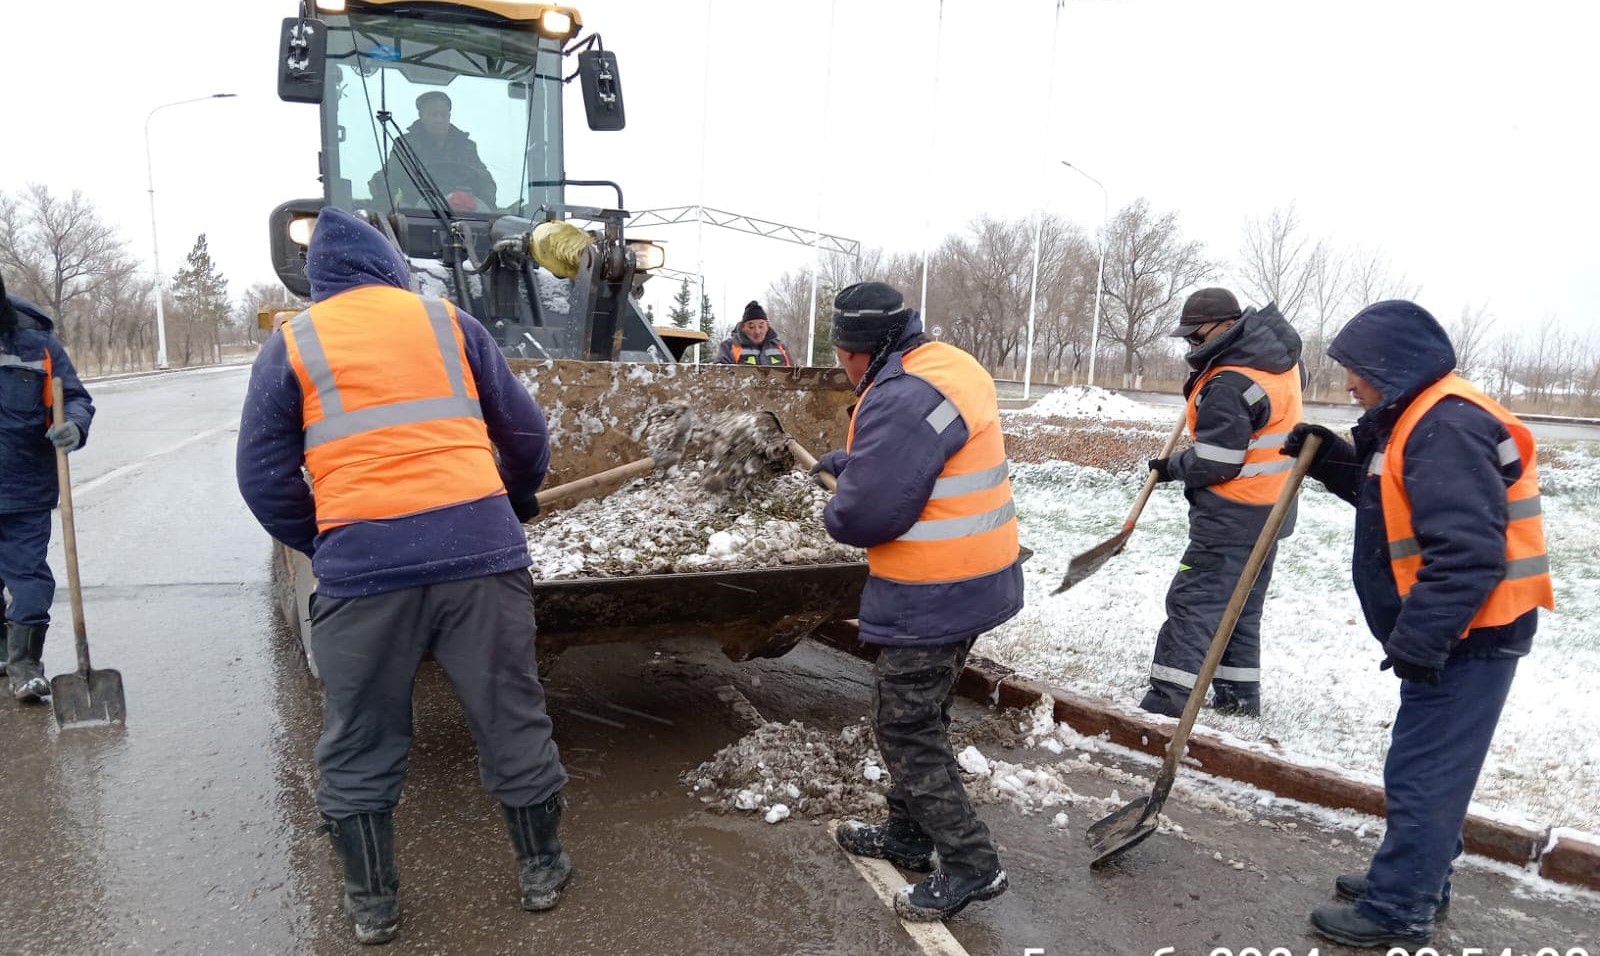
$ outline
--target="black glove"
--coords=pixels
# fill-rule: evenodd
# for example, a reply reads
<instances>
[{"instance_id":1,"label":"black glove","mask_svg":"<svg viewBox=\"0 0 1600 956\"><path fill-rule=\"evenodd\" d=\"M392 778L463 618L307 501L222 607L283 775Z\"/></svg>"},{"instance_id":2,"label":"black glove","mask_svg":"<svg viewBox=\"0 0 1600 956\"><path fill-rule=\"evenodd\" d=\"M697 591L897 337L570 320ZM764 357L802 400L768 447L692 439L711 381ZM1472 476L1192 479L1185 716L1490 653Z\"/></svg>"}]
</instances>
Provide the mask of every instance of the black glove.
<instances>
[{"instance_id":1,"label":"black glove","mask_svg":"<svg viewBox=\"0 0 1600 956\"><path fill-rule=\"evenodd\" d=\"M520 523L527 523L540 514L540 507L536 496L531 496L520 501L511 502L515 515Z\"/></svg>"},{"instance_id":2,"label":"black glove","mask_svg":"<svg viewBox=\"0 0 1600 956\"><path fill-rule=\"evenodd\" d=\"M1148 469L1156 474L1158 482L1165 482L1174 480L1174 476L1170 472L1170 459L1165 457L1148 460L1147 465Z\"/></svg>"},{"instance_id":3,"label":"black glove","mask_svg":"<svg viewBox=\"0 0 1600 956\"><path fill-rule=\"evenodd\" d=\"M1330 429L1324 426L1303 422L1294 426L1282 445L1281 454L1298 459L1307 435L1316 435L1321 440L1312 462L1313 465L1320 464L1333 449L1344 442Z\"/></svg>"},{"instance_id":4,"label":"black glove","mask_svg":"<svg viewBox=\"0 0 1600 956\"><path fill-rule=\"evenodd\" d=\"M1390 656L1385 658L1380 665L1380 669L1392 669L1396 677L1404 681L1414 681L1433 686L1439 686L1441 675L1440 669L1423 666Z\"/></svg>"},{"instance_id":5,"label":"black glove","mask_svg":"<svg viewBox=\"0 0 1600 956\"><path fill-rule=\"evenodd\" d=\"M848 453L842 449L836 449L824 453L808 473L815 477L820 473L825 472L837 478L848 463ZM817 484L822 485L819 479Z\"/></svg>"}]
</instances>

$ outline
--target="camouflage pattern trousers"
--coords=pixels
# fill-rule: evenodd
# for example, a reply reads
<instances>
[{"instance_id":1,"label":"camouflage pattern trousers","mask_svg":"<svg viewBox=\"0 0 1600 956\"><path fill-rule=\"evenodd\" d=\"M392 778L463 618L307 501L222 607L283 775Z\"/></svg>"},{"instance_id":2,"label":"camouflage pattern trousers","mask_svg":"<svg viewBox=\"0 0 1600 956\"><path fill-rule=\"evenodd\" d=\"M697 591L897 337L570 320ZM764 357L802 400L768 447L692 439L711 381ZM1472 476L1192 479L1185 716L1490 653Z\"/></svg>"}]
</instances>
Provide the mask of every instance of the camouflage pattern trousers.
<instances>
[{"instance_id":1,"label":"camouflage pattern trousers","mask_svg":"<svg viewBox=\"0 0 1600 956\"><path fill-rule=\"evenodd\" d=\"M956 685L975 638L952 643L920 646L884 646L875 664L874 714L877 743L892 779L888 801L891 818L909 818L933 840L943 870L960 875L990 874L999 868L999 859L987 827L977 818L961 780L948 733Z\"/></svg>"}]
</instances>

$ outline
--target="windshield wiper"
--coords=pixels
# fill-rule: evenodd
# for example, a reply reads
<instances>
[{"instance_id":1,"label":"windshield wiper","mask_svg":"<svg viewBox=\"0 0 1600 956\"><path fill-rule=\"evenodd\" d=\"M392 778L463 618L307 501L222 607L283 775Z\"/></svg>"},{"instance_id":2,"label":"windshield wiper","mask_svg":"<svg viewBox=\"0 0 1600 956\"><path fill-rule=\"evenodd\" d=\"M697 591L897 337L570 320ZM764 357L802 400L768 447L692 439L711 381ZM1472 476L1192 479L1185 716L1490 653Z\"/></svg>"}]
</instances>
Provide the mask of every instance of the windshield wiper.
<instances>
[{"instance_id":1,"label":"windshield wiper","mask_svg":"<svg viewBox=\"0 0 1600 956\"><path fill-rule=\"evenodd\" d=\"M395 132L391 146L402 168L418 188L430 212L448 228L451 222L448 205L442 192L424 164L416 154L390 111L382 109L376 113L379 122Z\"/></svg>"}]
</instances>

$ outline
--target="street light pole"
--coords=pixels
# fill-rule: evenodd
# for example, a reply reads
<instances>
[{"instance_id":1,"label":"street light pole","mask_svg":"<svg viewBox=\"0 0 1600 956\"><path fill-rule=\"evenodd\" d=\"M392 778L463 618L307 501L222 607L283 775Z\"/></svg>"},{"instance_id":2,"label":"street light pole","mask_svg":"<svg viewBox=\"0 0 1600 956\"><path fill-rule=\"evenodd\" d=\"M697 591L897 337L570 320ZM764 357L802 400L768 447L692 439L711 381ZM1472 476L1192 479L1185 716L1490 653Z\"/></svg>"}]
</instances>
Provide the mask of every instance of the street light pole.
<instances>
[{"instance_id":1,"label":"street light pole","mask_svg":"<svg viewBox=\"0 0 1600 956\"><path fill-rule=\"evenodd\" d=\"M156 112L169 107L216 99L236 97L234 93L220 93L161 104L149 111L144 127L147 167L147 189L150 207L152 236L152 257L156 280L155 297L158 342L157 367L166 370L168 363L164 318L164 284L159 260L158 237L156 221L155 192L153 181L152 153L150 143L150 123Z\"/></svg>"},{"instance_id":2,"label":"street light pole","mask_svg":"<svg viewBox=\"0 0 1600 956\"><path fill-rule=\"evenodd\" d=\"M1089 174L1065 160L1061 160L1062 165L1079 173L1101 189L1103 200L1103 211L1099 247L1099 261L1094 312L1092 324L1087 384L1093 387L1095 376L1095 368L1098 340L1098 328L1100 320L1105 254L1106 231L1108 223L1109 209L1108 195L1103 184Z\"/></svg>"}]
</instances>

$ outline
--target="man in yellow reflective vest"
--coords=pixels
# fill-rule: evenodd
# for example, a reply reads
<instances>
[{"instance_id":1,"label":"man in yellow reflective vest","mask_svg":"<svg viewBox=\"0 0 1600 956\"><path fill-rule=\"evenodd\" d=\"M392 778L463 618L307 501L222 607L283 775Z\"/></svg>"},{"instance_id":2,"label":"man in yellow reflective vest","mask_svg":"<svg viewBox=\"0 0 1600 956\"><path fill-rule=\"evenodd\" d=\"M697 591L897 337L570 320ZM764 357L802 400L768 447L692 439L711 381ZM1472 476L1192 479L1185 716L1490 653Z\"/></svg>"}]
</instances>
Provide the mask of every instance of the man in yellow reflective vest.
<instances>
[{"instance_id":1,"label":"man in yellow reflective vest","mask_svg":"<svg viewBox=\"0 0 1600 956\"><path fill-rule=\"evenodd\" d=\"M835 298L832 335L838 359L858 393L846 449L827 452L816 466L838 477L837 493L824 511L827 530L834 539L866 549L870 571L859 612L861 640L879 645L874 698L875 736L892 778L887 822L873 826L852 820L838 831L837 841L849 852L888 860L908 870L933 873L895 896L895 909L905 919L934 922L1005 891L1008 880L986 826L975 816L947 735L955 687L976 637L1013 617L1024 604L1017 527L993 378L970 354L925 336L918 312L905 307L900 292L881 282L866 282L847 287Z\"/></svg>"},{"instance_id":2,"label":"man in yellow reflective vest","mask_svg":"<svg viewBox=\"0 0 1600 956\"><path fill-rule=\"evenodd\" d=\"M265 343L254 365L241 420L236 469L240 493L272 537L309 555L319 584L311 606L312 650L324 688L324 731L315 751L320 777L315 800L345 870L346 905L360 943L384 943L396 935L399 917L392 811L399 800L412 732L412 684L425 655L439 661L461 701L477 748L483 786L501 804L518 863L523 908L551 909L572 870L558 835L566 775L554 743L536 665L531 560L521 522L537 514L536 492L547 471L549 451L545 418L478 320L449 303L411 293L407 261L378 231L351 214L329 207L318 218L306 259L313 304Z\"/></svg>"},{"instance_id":3,"label":"man in yellow reflective vest","mask_svg":"<svg viewBox=\"0 0 1600 956\"><path fill-rule=\"evenodd\" d=\"M1390 300L1367 306L1332 341L1327 354L1347 370L1347 388L1366 410L1353 430L1354 445L1321 426L1299 424L1283 447L1283 455L1297 455L1307 433L1323 437L1311 475L1356 508L1352 578L1370 630L1384 648L1383 666L1400 678L1400 703L1384 768L1387 830L1367 872L1339 876L1333 890L1344 903L1321 906L1311 916L1313 927L1326 938L1358 947L1414 947L1429 940L1434 921L1450 904L1450 876L1470 800L1520 659L1529 654L1540 608L1554 607L1542 522L1535 443L1529 429L1508 411L1455 373L1456 356L1446 333L1430 313L1410 301Z\"/></svg>"},{"instance_id":4,"label":"man in yellow reflective vest","mask_svg":"<svg viewBox=\"0 0 1600 956\"><path fill-rule=\"evenodd\" d=\"M1292 464L1277 453L1285 437L1301 416L1301 339L1273 305L1243 310L1229 290L1208 287L1187 298L1174 335L1191 346L1186 358L1192 370L1184 389L1190 446L1172 457L1149 462L1160 481L1181 481L1189 504L1189 543L1166 595L1167 618L1158 634L1147 692L1139 705L1147 711L1174 717L1180 716L1243 568ZM1260 620L1277 550L1269 553L1242 610L1215 675L1212 702L1219 712L1256 716L1260 714ZM1295 511L1283 523L1280 540L1293 532Z\"/></svg>"}]
</instances>

